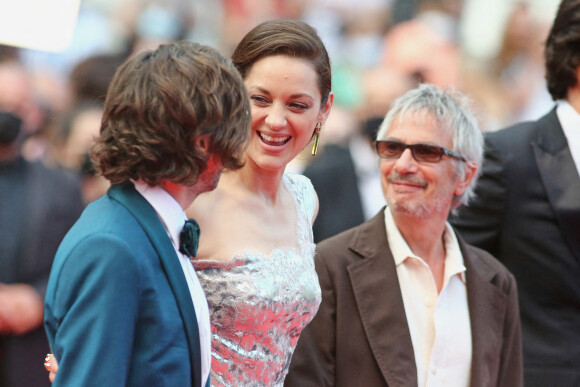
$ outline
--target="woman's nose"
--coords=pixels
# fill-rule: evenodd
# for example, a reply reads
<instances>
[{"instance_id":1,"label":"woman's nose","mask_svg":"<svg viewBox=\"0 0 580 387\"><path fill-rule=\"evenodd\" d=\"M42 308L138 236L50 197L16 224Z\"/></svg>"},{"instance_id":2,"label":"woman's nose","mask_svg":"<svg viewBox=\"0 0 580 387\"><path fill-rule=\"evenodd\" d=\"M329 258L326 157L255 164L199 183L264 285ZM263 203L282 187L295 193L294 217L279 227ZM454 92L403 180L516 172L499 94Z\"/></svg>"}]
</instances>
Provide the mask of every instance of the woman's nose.
<instances>
[{"instance_id":1,"label":"woman's nose","mask_svg":"<svg viewBox=\"0 0 580 387\"><path fill-rule=\"evenodd\" d=\"M284 106L281 104L274 103L270 108L267 115L266 120L266 124L273 129L284 127L286 124L286 112Z\"/></svg>"}]
</instances>

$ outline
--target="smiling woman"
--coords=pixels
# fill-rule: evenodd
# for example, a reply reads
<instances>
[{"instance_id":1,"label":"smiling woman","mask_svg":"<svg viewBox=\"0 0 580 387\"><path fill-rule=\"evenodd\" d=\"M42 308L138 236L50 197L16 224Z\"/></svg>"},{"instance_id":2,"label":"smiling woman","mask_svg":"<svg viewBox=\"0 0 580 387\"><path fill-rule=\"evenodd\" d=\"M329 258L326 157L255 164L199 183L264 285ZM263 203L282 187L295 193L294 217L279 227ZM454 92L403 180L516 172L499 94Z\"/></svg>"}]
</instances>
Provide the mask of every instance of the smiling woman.
<instances>
[{"instance_id":1,"label":"smiling woman","mask_svg":"<svg viewBox=\"0 0 580 387\"><path fill-rule=\"evenodd\" d=\"M245 165L240 170L224 172L216 190L201 195L187 213L197 220L201 228L200 244L197 257L193 262L209 302L212 328L212 386L282 385L300 332L312 320L320 302L320 289L313 262L314 252L312 226L318 210L318 200L310 181L302 176L285 173L285 168L309 143L327 119L332 105L330 63L325 47L314 29L301 21L283 19L270 21L258 25L243 38L234 52L232 60L242 75L251 100L252 127L250 144L245 154Z\"/></svg>"},{"instance_id":2,"label":"smiling woman","mask_svg":"<svg viewBox=\"0 0 580 387\"><path fill-rule=\"evenodd\" d=\"M290 57L285 55L276 55L262 58L256 62L244 80L250 95L252 111L253 134L258 141L252 141L247 154L249 160L261 164L261 168L279 169L287 164L306 146L311 139L318 122L325 119L326 112L320 108L321 94L317 85L317 74L311 63L306 59Z\"/></svg>"}]
</instances>

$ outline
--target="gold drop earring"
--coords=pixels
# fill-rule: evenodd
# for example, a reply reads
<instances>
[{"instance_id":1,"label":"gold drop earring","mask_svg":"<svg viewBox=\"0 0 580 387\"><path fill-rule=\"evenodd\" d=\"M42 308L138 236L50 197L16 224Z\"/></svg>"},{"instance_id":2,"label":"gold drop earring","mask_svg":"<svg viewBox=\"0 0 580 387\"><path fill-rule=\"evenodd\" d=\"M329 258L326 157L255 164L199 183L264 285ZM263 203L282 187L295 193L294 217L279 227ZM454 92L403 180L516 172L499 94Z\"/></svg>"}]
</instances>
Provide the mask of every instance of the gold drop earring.
<instances>
[{"instance_id":1,"label":"gold drop earring","mask_svg":"<svg viewBox=\"0 0 580 387\"><path fill-rule=\"evenodd\" d=\"M318 121L315 128L314 132L314 136L312 152L312 156L316 156L318 148L319 138L319 134L321 129L321 125L322 125L320 121Z\"/></svg>"}]
</instances>

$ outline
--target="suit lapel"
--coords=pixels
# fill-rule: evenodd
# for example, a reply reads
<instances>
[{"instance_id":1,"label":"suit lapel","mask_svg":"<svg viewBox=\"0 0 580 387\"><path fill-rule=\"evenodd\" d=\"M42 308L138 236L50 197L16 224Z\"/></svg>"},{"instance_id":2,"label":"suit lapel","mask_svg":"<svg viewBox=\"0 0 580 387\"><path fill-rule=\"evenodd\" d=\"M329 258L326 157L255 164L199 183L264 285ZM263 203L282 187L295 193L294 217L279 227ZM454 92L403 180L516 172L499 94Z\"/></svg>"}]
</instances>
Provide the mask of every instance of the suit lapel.
<instances>
[{"instance_id":1,"label":"suit lapel","mask_svg":"<svg viewBox=\"0 0 580 387\"><path fill-rule=\"evenodd\" d=\"M148 202L137 192L132 184L111 186L108 195L123 205L139 222L150 239L157 252L177 302L184 325L189 347L192 371L192 386L201 386L201 351L198 325L195 311L185 276L170 239L157 214Z\"/></svg>"},{"instance_id":2,"label":"suit lapel","mask_svg":"<svg viewBox=\"0 0 580 387\"><path fill-rule=\"evenodd\" d=\"M490 267L484 264L474 255L466 250L465 242L457 235L466 268L466 281L473 347L472 358L471 385L476 386L490 385L496 382L493 380L489 380L493 372L489 369L489 365L494 363L493 357L500 353L503 339L503 322L505 318L507 298L491 281L497 273Z\"/></svg>"},{"instance_id":3,"label":"suit lapel","mask_svg":"<svg viewBox=\"0 0 580 387\"><path fill-rule=\"evenodd\" d=\"M351 244L350 249L361 255L364 259L347 267L358 309L371 349L388 385L409 386L417 386L417 373L413 349L394 261L386 237L383 210L371 220L360 227ZM377 303L377 297L385 302Z\"/></svg>"},{"instance_id":4,"label":"suit lapel","mask_svg":"<svg viewBox=\"0 0 580 387\"><path fill-rule=\"evenodd\" d=\"M544 187L547 193L548 199L553 209L561 230L573 252L574 257L580 257L580 238L578 238L578 232L580 225L579 205L580 201L580 179L564 134L556 114L556 110L552 110L549 114L538 121L539 128L537 140L531 143L532 149Z\"/></svg>"}]
</instances>

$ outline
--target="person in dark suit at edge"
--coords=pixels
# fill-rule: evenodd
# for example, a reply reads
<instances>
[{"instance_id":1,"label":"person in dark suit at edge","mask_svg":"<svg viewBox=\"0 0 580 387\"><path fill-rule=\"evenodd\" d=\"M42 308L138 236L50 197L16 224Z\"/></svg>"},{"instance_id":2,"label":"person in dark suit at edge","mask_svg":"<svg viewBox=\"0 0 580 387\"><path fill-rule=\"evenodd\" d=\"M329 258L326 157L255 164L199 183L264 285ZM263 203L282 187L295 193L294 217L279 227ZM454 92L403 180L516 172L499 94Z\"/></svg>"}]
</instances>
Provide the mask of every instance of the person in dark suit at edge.
<instances>
[{"instance_id":1,"label":"person in dark suit at edge","mask_svg":"<svg viewBox=\"0 0 580 387\"><path fill-rule=\"evenodd\" d=\"M447 222L449 212L467 201L471 194L483 153L483 139L475 118L466 107L465 97L456 92L444 91L433 85L424 84L397 98L377 133L376 149L381 161L382 186L387 205L372 220L318 243L315 263L322 291L322 302L318 313L300 336L285 385L291 387L354 386L523 386L521 337L516 284L513 276L489 253L465 243Z\"/></svg>"},{"instance_id":2,"label":"person in dark suit at edge","mask_svg":"<svg viewBox=\"0 0 580 387\"><path fill-rule=\"evenodd\" d=\"M51 266L58 246L64 236L82 212L83 206L79 178L62 170L45 166L42 162L26 160L22 154L22 145L26 137L23 121L16 113L0 110L0 383L0 387L25 386L49 386L45 371L39 366L34 367L49 349L42 323L43 313L43 302Z\"/></svg>"},{"instance_id":3,"label":"person in dark suit at edge","mask_svg":"<svg viewBox=\"0 0 580 387\"><path fill-rule=\"evenodd\" d=\"M450 220L465 240L490 252L512 272L517 279L522 328L525 382L526 386L580 386L580 111L580 0L563 0L560 5L545 44L546 77L548 90L557 104L551 111L535 122L526 122L486 135L483 171L475 191L475 199Z\"/></svg>"}]
</instances>

